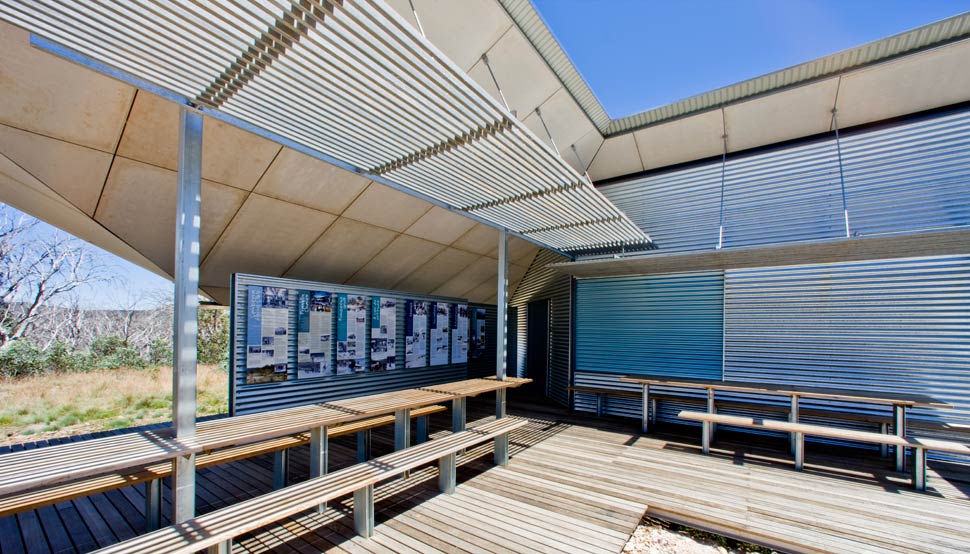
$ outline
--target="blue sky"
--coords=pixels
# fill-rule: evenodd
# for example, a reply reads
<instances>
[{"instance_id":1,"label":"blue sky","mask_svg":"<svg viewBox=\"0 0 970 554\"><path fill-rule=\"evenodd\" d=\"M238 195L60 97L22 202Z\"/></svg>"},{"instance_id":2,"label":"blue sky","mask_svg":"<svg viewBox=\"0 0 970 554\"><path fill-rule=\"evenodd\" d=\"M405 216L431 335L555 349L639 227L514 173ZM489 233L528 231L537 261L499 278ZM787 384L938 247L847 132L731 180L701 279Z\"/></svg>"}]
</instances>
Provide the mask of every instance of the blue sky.
<instances>
[{"instance_id":1,"label":"blue sky","mask_svg":"<svg viewBox=\"0 0 970 554\"><path fill-rule=\"evenodd\" d=\"M531 0L612 118L622 117L878 39L970 10L970 0L666 0Z\"/></svg>"},{"instance_id":2,"label":"blue sky","mask_svg":"<svg viewBox=\"0 0 970 554\"><path fill-rule=\"evenodd\" d=\"M531 0L611 116L620 117L845 49L970 10L970 0L838 0L712 0L708 1L588 0ZM120 280L117 284L85 290L83 304L94 307L114 307L125 301L128 293L137 297L148 291L171 290L170 281L105 252L104 257ZM46 224L41 232L53 232Z\"/></svg>"}]
</instances>

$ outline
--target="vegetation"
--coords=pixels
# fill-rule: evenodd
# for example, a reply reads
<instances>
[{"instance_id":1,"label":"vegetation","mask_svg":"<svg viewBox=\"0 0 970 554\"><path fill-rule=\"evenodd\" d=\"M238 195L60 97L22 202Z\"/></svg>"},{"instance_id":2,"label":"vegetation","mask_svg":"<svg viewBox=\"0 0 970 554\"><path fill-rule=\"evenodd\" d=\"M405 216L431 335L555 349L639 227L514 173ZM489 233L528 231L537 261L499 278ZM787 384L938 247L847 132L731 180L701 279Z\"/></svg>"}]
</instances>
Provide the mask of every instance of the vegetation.
<instances>
[{"instance_id":1,"label":"vegetation","mask_svg":"<svg viewBox=\"0 0 970 554\"><path fill-rule=\"evenodd\" d=\"M81 373L42 374L17 378L0 378L0 444L8 444L45 438L100 431L171 420L171 367L153 367L144 369L97 369ZM198 416L224 413L227 409L228 384L226 371L220 366L200 365L198 376Z\"/></svg>"}]
</instances>

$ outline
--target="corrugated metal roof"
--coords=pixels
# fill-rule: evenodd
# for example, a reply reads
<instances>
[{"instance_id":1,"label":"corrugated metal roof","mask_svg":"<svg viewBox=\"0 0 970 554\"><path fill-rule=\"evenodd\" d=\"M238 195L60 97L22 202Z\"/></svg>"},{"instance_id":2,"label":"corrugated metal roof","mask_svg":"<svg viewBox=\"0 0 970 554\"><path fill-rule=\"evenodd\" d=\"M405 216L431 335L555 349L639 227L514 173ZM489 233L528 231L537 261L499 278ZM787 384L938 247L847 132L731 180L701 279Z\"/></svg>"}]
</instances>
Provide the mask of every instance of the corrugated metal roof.
<instances>
[{"instance_id":1,"label":"corrugated metal roof","mask_svg":"<svg viewBox=\"0 0 970 554\"><path fill-rule=\"evenodd\" d=\"M381 0L346 0L338 4L319 1L249 0L173 3L149 0L120 4L106 0L59 4L5 0L0 3L0 13L6 19L75 52L92 67L102 65L152 85L207 113L343 164L412 193L548 247L568 251L646 243L650 239L587 181Z\"/></svg>"},{"instance_id":2,"label":"corrugated metal roof","mask_svg":"<svg viewBox=\"0 0 970 554\"><path fill-rule=\"evenodd\" d=\"M509 14L604 137L609 137L793 86L955 41L970 38L970 12L962 14L840 52L697 95L660 107L617 119L610 119L590 88L585 82L529 0L499 0Z\"/></svg>"}]
</instances>

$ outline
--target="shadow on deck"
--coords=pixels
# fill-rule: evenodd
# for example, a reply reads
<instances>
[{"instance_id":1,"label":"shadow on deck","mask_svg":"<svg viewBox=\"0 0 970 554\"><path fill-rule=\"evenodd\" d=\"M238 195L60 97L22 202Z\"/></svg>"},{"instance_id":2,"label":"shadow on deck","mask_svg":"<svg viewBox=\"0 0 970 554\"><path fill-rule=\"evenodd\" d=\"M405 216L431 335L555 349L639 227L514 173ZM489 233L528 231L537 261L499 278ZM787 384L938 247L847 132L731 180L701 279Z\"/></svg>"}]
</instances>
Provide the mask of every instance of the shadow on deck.
<instances>
[{"instance_id":1,"label":"shadow on deck","mask_svg":"<svg viewBox=\"0 0 970 554\"><path fill-rule=\"evenodd\" d=\"M638 421L573 414L551 405L517 402L514 391L510 396L509 412L532 422L511 436L512 465L492 469L490 443L469 451L459 458L458 489L454 496L437 493L437 469L430 466L376 487L376 537L365 541L354 534L350 496L331 503L325 514L307 513L239 538L233 549L238 552L592 552L619 552L643 513L784 550L812 552L967 552L970 548L966 525L970 518L970 467L931 462L928 494L910 491L907 476L891 471L889 462L868 451L809 444L806 471L795 473L784 440L719 432L711 457L700 454L698 429L671 425L643 437L636 432ZM86 552L137 535L143 527L143 488L136 485L0 519L0 552ZM200 514L272 490L272 455L266 455L199 471L197 507ZM331 442L331 469L355 463L355 437L341 437ZM301 447L290 454L290 479L294 482L307 478L308 447ZM493 405L491 394L469 401L469 421L488 418ZM374 432L374 455L382 455L393 448L391 427ZM449 413L432 415L432 432L447 432ZM170 513L168 482L164 487L165 513Z\"/></svg>"}]
</instances>

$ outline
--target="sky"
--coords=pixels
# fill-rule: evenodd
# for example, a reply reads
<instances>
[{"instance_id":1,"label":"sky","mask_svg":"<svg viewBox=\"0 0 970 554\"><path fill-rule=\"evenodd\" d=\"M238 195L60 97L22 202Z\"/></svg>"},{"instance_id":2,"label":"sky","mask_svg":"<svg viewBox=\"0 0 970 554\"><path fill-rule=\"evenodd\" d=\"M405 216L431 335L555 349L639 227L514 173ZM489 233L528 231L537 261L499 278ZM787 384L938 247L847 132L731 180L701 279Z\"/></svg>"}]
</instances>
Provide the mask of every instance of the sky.
<instances>
[{"instance_id":1,"label":"sky","mask_svg":"<svg viewBox=\"0 0 970 554\"><path fill-rule=\"evenodd\" d=\"M970 0L601 0L531 0L611 117L622 117L858 45L970 10ZM119 307L131 296L136 298L157 291L172 291L169 280L105 252L104 259L118 279L114 284L84 290L81 303L90 307ZM52 233L55 229L43 223L37 232Z\"/></svg>"},{"instance_id":2,"label":"sky","mask_svg":"<svg viewBox=\"0 0 970 554\"><path fill-rule=\"evenodd\" d=\"M531 0L612 119L630 115L898 33L970 10L970 0L554 0Z\"/></svg>"}]
</instances>

